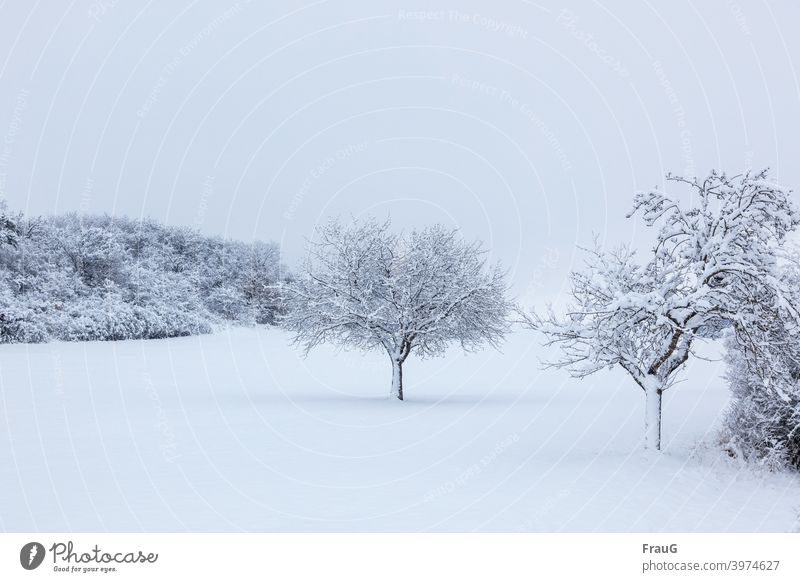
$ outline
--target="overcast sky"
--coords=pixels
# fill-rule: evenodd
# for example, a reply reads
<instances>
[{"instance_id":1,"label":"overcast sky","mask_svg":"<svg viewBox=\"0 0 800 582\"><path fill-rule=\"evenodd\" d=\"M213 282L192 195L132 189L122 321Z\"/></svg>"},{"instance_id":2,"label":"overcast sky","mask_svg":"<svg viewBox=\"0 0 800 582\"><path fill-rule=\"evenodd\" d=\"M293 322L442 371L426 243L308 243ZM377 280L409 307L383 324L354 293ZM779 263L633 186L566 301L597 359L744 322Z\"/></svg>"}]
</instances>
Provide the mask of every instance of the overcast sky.
<instances>
[{"instance_id":1,"label":"overcast sky","mask_svg":"<svg viewBox=\"0 0 800 582\"><path fill-rule=\"evenodd\" d=\"M665 172L700 176L715 167L733 172L770 165L774 179L800 189L800 80L799 10L795 2L567 2L549 6L520 0L493 2L380 1L252 2L89 0L10 0L0 10L0 192L12 209L34 214L73 211L144 216L241 239L279 240L291 266L317 222L333 215L390 214L399 228L438 222L460 226L467 238L480 238L510 270L516 293L548 299L558 295L567 273L580 259L574 245L590 243L593 232L610 244L643 238L643 228L624 217L635 191L662 184Z\"/></svg>"}]
</instances>

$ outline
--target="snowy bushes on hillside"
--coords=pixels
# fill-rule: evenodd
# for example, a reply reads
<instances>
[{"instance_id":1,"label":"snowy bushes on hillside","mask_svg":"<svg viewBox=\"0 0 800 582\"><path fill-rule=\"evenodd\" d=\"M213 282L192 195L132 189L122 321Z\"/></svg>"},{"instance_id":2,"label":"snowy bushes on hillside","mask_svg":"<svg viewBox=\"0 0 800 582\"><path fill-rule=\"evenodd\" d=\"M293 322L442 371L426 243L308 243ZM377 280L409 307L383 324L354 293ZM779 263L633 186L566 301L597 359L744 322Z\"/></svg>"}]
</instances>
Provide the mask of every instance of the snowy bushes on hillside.
<instances>
[{"instance_id":1,"label":"snowy bushes on hillside","mask_svg":"<svg viewBox=\"0 0 800 582\"><path fill-rule=\"evenodd\" d=\"M671 183L687 186L695 204L688 208L658 190L637 194L631 215L639 213L648 227L659 225L654 246L645 264L637 264L634 251L624 248L608 254L600 250L590 253L585 272L572 273L573 304L564 318L552 314L527 320L546 335L548 343L561 347L562 356L551 365L565 368L578 379L614 365L625 369L645 395L645 447L657 449L661 447L661 404L663 392L673 385L676 375L690 355L695 339L720 338L724 329L734 327L741 336L756 328L766 301L788 305L792 287L777 274L777 253L787 235L797 227L799 219L788 191L767 180L766 171L730 176L713 172L703 180L667 176ZM784 317L799 318L796 309L785 309Z\"/></svg>"},{"instance_id":2,"label":"snowy bushes on hillside","mask_svg":"<svg viewBox=\"0 0 800 582\"><path fill-rule=\"evenodd\" d=\"M390 222L380 223L370 220L345 224L333 221L317 229L317 241L309 245L308 256L296 280L286 286L288 311L281 321L307 351L321 343L329 342L362 350L383 349L389 356L392 368L391 395L403 400L403 364L412 351L424 357L441 355L451 343L458 343L467 350L485 343L496 345L508 330L511 304L506 298L506 285L499 265L485 265L485 252L478 243L466 243L455 231L437 225L403 235L390 232Z\"/></svg>"},{"instance_id":3,"label":"snowy bushes on hillside","mask_svg":"<svg viewBox=\"0 0 800 582\"><path fill-rule=\"evenodd\" d=\"M0 342L39 342L54 339L71 341L161 338L208 333L218 323L229 321L246 324L272 323L281 307L276 287L282 276L279 252L275 244L258 242L251 244L204 236L190 229L164 226L150 220L138 221L108 216L79 216L73 213L54 217L30 219L2 214L0 229L7 223L10 234L0 242Z\"/></svg>"}]
</instances>

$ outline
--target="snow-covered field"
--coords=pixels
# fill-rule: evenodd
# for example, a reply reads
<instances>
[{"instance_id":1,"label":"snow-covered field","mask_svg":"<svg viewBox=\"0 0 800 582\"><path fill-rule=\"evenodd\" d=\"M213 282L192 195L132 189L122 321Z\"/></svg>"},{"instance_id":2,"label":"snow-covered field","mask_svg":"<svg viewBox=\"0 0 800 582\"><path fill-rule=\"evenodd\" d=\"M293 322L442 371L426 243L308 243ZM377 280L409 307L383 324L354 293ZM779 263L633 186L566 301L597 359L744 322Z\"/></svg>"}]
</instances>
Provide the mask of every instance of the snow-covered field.
<instances>
[{"instance_id":1,"label":"snow-covered field","mask_svg":"<svg viewBox=\"0 0 800 582\"><path fill-rule=\"evenodd\" d=\"M538 337L530 331L513 334L501 353L491 350L466 356L455 351L446 358L422 362L412 355L404 367L407 402L388 400L390 369L387 357L321 349L304 360L282 332L272 329L236 329L208 336L166 340L0 346L0 530L19 531L787 531L799 528L800 480L790 475L758 473L742 467L710 447L726 397L721 363L693 363L686 380L664 396L664 454L645 453L641 448L643 396L630 379L612 371L578 382L557 371L540 371Z\"/></svg>"}]
</instances>

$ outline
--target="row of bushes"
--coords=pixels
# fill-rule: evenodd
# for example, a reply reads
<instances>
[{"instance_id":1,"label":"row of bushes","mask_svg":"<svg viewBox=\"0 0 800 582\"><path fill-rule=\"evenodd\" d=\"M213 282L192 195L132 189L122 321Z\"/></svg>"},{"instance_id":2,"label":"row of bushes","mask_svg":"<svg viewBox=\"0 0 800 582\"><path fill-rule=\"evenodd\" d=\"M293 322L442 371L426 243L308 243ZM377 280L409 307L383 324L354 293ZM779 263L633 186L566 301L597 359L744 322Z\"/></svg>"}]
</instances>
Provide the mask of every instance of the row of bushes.
<instances>
[{"instance_id":1,"label":"row of bushes","mask_svg":"<svg viewBox=\"0 0 800 582\"><path fill-rule=\"evenodd\" d=\"M273 323L282 306L275 285L285 277L277 244L258 242L248 244L203 235L193 229L165 226L150 220L139 221L109 216L81 216L74 214L29 219L21 215L9 215L0 207L0 316L0 342L41 342L51 340L79 341L162 338L208 333L217 325L233 322L240 324Z\"/></svg>"}]
</instances>

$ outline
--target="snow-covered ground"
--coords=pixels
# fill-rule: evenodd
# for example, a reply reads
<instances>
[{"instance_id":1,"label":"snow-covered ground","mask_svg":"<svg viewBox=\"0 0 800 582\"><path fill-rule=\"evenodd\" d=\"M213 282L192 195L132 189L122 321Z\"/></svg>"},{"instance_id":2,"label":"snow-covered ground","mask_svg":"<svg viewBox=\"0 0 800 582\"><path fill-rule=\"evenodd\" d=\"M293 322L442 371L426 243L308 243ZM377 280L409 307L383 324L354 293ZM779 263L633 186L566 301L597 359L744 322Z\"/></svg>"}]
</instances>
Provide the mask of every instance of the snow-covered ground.
<instances>
[{"instance_id":1,"label":"snow-covered ground","mask_svg":"<svg viewBox=\"0 0 800 582\"><path fill-rule=\"evenodd\" d=\"M690 368L687 380L664 395L664 454L645 453L641 448L643 397L631 380L613 371L582 381L570 380L563 371L540 371L538 337L532 332L515 333L500 353L492 350L465 356L455 351L446 358L422 362L412 355L404 368L407 402L388 400L390 366L386 357L322 349L303 359L280 330L236 329L208 336L166 340L0 346L0 529L11 531L667 531L787 531L799 528L800 481L794 476L759 473L743 468L710 447L726 397L721 364L698 362Z\"/></svg>"}]
</instances>

